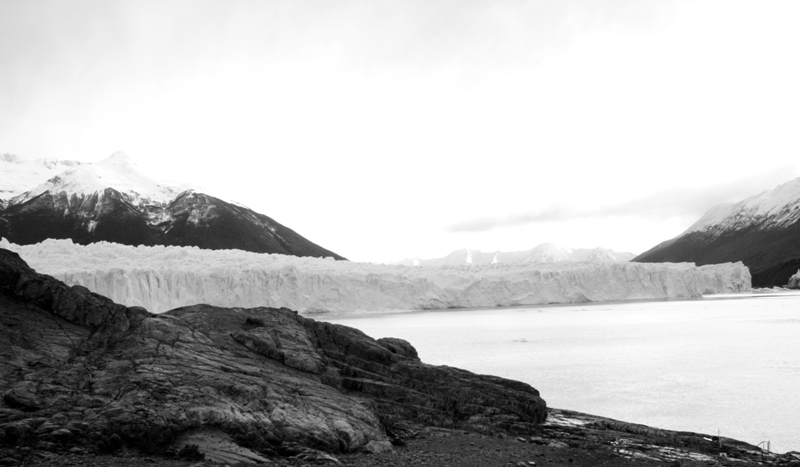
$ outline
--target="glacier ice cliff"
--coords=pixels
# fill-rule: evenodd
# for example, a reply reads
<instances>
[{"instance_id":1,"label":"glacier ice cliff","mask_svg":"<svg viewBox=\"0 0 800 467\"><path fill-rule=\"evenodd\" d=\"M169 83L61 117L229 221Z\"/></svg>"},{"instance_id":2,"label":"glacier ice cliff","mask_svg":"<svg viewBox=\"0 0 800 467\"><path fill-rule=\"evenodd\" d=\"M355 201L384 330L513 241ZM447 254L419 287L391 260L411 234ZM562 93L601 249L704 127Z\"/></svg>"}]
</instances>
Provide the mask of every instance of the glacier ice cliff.
<instances>
[{"instance_id":1,"label":"glacier ice cliff","mask_svg":"<svg viewBox=\"0 0 800 467\"><path fill-rule=\"evenodd\" d=\"M571 263L505 264L417 268L409 266L346 262L327 259L251 253L238 250L202 250L195 247L136 247L103 242L82 246L67 240L47 240L38 244L19 246L2 239L0 246L16 252L35 269L71 285L80 285L128 306L138 305L157 313L178 307L201 303L226 307L285 307L302 312L356 312L526 305L596 301L700 297L705 294L751 291L750 271L740 262L696 267L693 263Z\"/></svg>"}]
</instances>

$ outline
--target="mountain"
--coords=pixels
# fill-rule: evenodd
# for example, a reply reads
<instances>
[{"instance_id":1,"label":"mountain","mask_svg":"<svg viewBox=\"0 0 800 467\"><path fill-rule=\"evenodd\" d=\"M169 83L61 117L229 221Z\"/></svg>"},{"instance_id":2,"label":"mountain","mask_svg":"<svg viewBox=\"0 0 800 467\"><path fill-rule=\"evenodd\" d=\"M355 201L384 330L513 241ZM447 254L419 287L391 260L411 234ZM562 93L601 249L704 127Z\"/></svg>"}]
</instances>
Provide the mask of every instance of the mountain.
<instances>
[{"instance_id":1,"label":"mountain","mask_svg":"<svg viewBox=\"0 0 800 467\"><path fill-rule=\"evenodd\" d=\"M698 265L740 261L750 268L754 287L782 286L787 284L789 277L800 268L800 177L734 204L715 206L679 236L662 243L634 258L635 262L694 262Z\"/></svg>"},{"instance_id":2,"label":"mountain","mask_svg":"<svg viewBox=\"0 0 800 467\"><path fill-rule=\"evenodd\" d=\"M2 194L11 197L0 204L0 236L19 244L37 243L49 238L70 239L81 244L106 241L130 245L160 245L193 246L205 249L239 249L259 253L277 253L285 255L344 258L315 244L270 218L238 204L228 202L183 186L172 186L153 180L140 172L128 155L118 152L92 165L71 161L26 161L16 156L6 154L0 160L3 176ZM40 184L21 192L22 183L35 181Z\"/></svg>"},{"instance_id":3,"label":"mountain","mask_svg":"<svg viewBox=\"0 0 800 467\"><path fill-rule=\"evenodd\" d=\"M393 263L410 266L452 266L468 264L486 265L490 264L544 263L567 261L568 262L623 262L631 260L635 255L627 252L618 252L605 248L599 248L587 249L583 248L575 249L564 247L550 243L543 243L529 250L509 252L496 251L488 252L467 249L457 250L442 258L426 259L414 258L406 259Z\"/></svg>"}]
</instances>

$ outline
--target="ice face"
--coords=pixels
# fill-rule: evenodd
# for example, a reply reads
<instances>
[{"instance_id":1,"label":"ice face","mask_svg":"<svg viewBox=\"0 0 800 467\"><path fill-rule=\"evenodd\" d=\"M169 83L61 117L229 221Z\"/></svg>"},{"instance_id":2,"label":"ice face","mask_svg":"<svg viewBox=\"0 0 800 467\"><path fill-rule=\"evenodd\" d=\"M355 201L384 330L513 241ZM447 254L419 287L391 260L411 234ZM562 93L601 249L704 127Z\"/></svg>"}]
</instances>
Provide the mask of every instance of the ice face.
<instances>
[{"instance_id":1,"label":"ice face","mask_svg":"<svg viewBox=\"0 0 800 467\"><path fill-rule=\"evenodd\" d=\"M37 271L51 275L71 285L81 285L123 304L142 306L156 313L182 306L200 303L229 307L286 307L302 312L357 312L503 306L641 299L687 298L709 293L725 293L751 290L750 272L741 262L697 267L692 263L583 263L497 264L464 266L420 267L363 263L251 253L237 250L203 250L192 247L135 247L103 242L82 246L67 240L49 240L35 245L19 246L1 240L0 247L15 251Z\"/></svg>"}]
</instances>

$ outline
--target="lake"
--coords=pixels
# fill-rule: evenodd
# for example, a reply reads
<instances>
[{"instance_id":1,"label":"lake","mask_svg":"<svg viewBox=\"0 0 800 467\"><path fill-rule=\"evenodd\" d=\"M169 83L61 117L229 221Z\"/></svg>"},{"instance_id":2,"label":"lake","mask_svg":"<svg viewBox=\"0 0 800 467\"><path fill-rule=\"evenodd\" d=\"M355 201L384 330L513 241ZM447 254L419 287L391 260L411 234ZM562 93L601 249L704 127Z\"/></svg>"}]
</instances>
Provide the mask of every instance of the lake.
<instances>
[{"instance_id":1,"label":"lake","mask_svg":"<svg viewBox=\"0 0 800 467\"><path fill-rule=\"evenodd\" d=\"M621 302L483 309L429 311L314 318L358 328L373 337L400 337L412 343L425 363L452 366L527 382L539 390L550 407L569 409L672 430L691 431L739 439L754 444L770 440L773 452L800 451L800 293L787 293L710 296L695 300Z\"/></svg>"}]
</instances>

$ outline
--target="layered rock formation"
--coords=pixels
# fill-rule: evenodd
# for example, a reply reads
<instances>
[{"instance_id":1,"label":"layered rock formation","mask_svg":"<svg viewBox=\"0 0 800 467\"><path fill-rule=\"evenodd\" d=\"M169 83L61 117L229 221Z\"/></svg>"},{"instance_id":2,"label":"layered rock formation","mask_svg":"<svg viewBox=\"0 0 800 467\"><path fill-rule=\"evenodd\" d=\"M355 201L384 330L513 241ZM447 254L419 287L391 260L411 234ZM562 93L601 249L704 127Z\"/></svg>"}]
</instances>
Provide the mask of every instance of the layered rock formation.
<instances>
[{"instance_id":1,"label":"layered rock formation","mask_svg":"<svg viewBox=\"0 0 800 467\"><path fill-rule=\"evenodd\" d=\"M697 267L693 264L589 263L507 264L425 268L369 264L275 255L265 255L231 250L217 251L172 247L134 247L107 243L82 246L63 240L49 240L36 245L18 246L0 240L0 246L18 251L35 268L72 285L81 285L121 303L142 306L155 313L196 303L233 307L269 306L290 308L302 312L339 312L484 307L618 300L683 298L698 297L703 294L747 291L751 289L749 270L740 263Z\"/></svg>"},{"instance_id":2,"label":"layered rock formation","mask_svg":"<svg viewBox=\"0 0 800 467\"><path fill-rule=\"evenodd\" d=\"M29 268L16 254L0 248L0 445L55 450L77 445L88 450L114 450L125 444L147 451L178 451L188 444L199 444L209 457L225 461L260 461L266 456L313 450L331 453L386 449L394 435L393 426L397 420L409 420L428 425L486 431L529 432L546 418L546 406L536 390L524 383L421 363L410 343L397 339L373 340L358 330L304 318L287 309L224 309L201 304L154 316L142 308L119 305L80 286L71 287Z\"/></svg>"}]
</instances>

